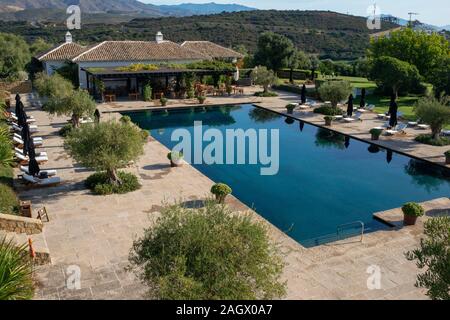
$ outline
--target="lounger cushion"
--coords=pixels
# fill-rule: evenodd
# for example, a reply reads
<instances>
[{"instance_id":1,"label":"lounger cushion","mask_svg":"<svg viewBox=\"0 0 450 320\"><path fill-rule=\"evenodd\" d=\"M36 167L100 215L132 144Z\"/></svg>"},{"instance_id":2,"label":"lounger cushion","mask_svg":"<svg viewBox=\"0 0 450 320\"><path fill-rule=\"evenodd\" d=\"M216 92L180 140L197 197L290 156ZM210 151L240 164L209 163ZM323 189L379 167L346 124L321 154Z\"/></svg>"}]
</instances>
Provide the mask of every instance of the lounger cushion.
<instances>
[{"instance_id":1,"label":"lounger cushion","mask_svg":"<svg viewBox=\"0 0 450 320\"><path fill-rule=\"evenodd\" d=\"M57 170L41 170L40 173L43 173L48 175L49 176L56 176L57 174ZM29 167L27 166L20 166L20 170L25 173L28 174L29 174Z\"/></svg>"},{"instance_id":2,"label":"lounger cushion","mask_svg":"<svg viewBox=\"0 0 450 320\"><path fill-rule=\"evenodd\" d=\"M58 177L53 177L42 179L38 179L40 178L33 177L24 173L23 175L23 179L26 181L31 183L35 185L43 186L48 185L57 184L61 182L61 179Z\"/></svg>"}]
</instances>

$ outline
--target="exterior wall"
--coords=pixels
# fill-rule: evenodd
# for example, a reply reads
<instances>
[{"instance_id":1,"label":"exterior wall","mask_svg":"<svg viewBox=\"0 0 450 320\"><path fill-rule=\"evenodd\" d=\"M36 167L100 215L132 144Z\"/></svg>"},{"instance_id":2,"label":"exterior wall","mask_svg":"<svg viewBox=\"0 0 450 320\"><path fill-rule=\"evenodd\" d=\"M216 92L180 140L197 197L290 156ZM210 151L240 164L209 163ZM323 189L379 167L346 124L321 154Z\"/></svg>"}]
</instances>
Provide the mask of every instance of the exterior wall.
<instances>
[{"instance_id":1,"label":"exterior wall","mask_svg":"<svg viewBox=\"0 0 450 320\"><path fill-rule=\"evenodd\" d=\"M42 233L43 228L43 224L41 220L24 217L19 216L11 215L0 214L0 230L4 230L8 232L24 233L29 235Z\"/></svg>"},{"instance_id":2,"label":"exterior wall","mask_svg":"<svg viewBox=\"0 0 450 320\"><path fill-rule=\"evenodd\" d=\"M47 75L53 75L57 69L58 69L64 65L64 62L62 61L47 61L43 62L44 69Z\"/></svg>"},{"instance_id":3,"label":"exterior wall","mask_svg":"<svg viewBox=\"0 0 450 320\"><path fill-rule=\"evenodd\" d=\"M182 60L164 61L160 61L155 60L151 61L120 61L98 62L78 62L79 74L80 88L87 89L87 82L86 73L81 69L94 68L107 68L122 67L140 63L145 64L157 64L166 63L185 64L200 61L202 60Z\"/></svg>"}]
</instances>

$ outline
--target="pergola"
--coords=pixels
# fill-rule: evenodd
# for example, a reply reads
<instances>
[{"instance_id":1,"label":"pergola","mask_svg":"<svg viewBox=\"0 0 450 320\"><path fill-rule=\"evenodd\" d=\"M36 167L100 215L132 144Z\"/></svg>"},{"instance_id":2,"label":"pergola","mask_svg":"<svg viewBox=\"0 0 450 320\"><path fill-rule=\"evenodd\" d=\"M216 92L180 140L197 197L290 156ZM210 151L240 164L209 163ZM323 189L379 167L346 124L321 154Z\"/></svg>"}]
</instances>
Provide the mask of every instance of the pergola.
<instances>
[{"instance_id":1,"label":"pergola","mask_svg":"<svg viewBox=\"0 0 450 320\"><path fill-rule=\"evenodd\" d=\"M212 76L215 80L216 85L221 75L231 75L230 70L209 70L187 69L176 69L164 68L156 70L123 71L117 68L92 68L82 69L86 74L88 91L96 98L100 96L98 89L98 85L99 81L103 82L105 86L105 96L112 95L120 97L124 97L133 98L137 100L139 95L143 95L143 89L146 84L150 83L152 87L154 98L158 98L163 95L169 98L176 98L183 93L182 82L183 77L188 74L194 74L201 79L206 76Z\"/></svg>"}]
</instances>

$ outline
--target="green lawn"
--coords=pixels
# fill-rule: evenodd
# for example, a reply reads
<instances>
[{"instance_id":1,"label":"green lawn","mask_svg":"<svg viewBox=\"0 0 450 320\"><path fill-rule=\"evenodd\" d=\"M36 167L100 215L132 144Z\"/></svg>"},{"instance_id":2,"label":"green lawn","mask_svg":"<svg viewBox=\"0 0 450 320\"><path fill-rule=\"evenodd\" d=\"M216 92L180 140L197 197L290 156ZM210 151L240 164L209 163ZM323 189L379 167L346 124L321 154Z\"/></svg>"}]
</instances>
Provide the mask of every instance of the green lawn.
<instances>
[{"instance_id":1,"label":"green lawn","mask_svg":"<svg viewBox=\"0 0 450 320\"><path fill-rule=\"evenodd\" d=\"M339 76L331 78L323 77L319 77L319 80L336 79L344 80L350 82L351 85L355 88L360 88L360 89L364 88L368 89L372 89L376 88L376 86L375 82L371 81L366 78L360 77Z\"/></svg>"},{"instance_id":2,"label":"green lawn","mask_svg":"<svg viewBox=\"0 0 450 320\"><path fill-rule=\"evenodd\" d=\"M413 111L413 107L416 102L419 98L418 96L407 96L405 97L400 97L396 100L399 107L399 111L403 113L403 117L408 120L413 122L416 118ZM374 95L368 95L366 98L366 104L371 104L376 105L375 112L380 113L384 113L389 110L389 106L390 98L388 97L382 97ZM360 99L359 97L355 99L355 105L359 105Z\"/></svg>"}]
</instances>

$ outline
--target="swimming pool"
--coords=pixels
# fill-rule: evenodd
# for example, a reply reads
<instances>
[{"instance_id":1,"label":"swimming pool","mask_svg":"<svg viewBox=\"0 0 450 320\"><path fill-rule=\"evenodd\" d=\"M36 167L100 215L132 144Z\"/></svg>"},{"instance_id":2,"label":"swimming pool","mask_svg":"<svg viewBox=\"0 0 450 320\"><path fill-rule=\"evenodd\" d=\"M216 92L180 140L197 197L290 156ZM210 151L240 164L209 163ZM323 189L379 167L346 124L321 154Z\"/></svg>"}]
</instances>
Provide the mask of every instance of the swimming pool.
<instances>
[{"instance_id":1,"label":"swimming pool","mask_svg":"<svg viewBox=\"0 0 450 320\"><path fill-rule=\"evenodd\" d=\"M450 180L445 169L386 150L312 125L290 120L283 116L251 105L230 106L162 111L124 113L143 129L149 130L154 138L169 148L173 148L178 143L170 140L174 129L183 128L193 132L194 121L202 121L204 129L215 128L223 132L227 129L279 129L279 141L280 161L278 174L271 176L261 176L259 165L216 165L194 164L195 168L216 182L224 182L232 187L233 195L304 246L312 246L334 240L338 226L362 220L368 232L388 227L373 218L373 213L401 206L408 201L420 202L450 195ZM351 228L347 229L348 235L358 231Z\"/></svg>"}]
</instances>

